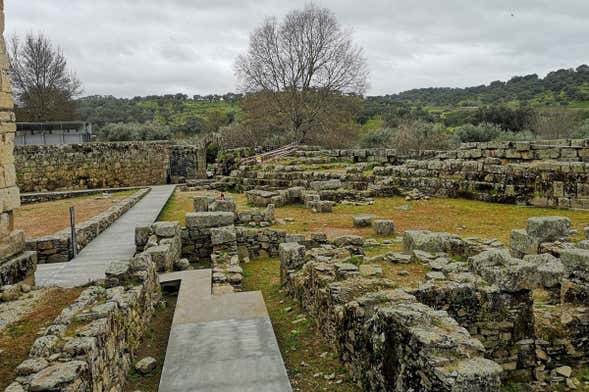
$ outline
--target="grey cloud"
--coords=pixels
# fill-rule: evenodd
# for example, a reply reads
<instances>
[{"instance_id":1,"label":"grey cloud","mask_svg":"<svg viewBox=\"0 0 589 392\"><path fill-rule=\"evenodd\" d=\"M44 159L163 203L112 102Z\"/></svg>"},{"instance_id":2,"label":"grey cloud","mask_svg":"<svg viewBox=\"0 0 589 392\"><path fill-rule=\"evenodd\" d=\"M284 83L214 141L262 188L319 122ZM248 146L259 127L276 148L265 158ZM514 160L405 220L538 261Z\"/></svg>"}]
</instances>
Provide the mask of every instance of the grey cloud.
<instances>
[{"instance_id":1,"label":"grey cloud","mask_svg":"<svg viewBox=\"0 0 589 392\"><path fill-rule=\"evenodd\" d=\"M220 93L237 90L232 66L236 56L246 50L250 32L268 16L281 16L293 7L304 7L306 0L120 0L5 0L7 33L23 34L29 31L43 31L62 47L74 69L84 84L86 94L110 94L128 96L182 92L189 94ZM534 73L543 74L556 68L577 66L589 62L585 44L589 33L589 3L585 0L510 0L454 0L444 1L366 0L362 1L316 0L316 4L332 9L344 25L353 29L356 42L364 48L371 72L371 94L392 93L412 88L435 86L462 86L475 85L520 74Z\"/></svg>"}]
</instances>

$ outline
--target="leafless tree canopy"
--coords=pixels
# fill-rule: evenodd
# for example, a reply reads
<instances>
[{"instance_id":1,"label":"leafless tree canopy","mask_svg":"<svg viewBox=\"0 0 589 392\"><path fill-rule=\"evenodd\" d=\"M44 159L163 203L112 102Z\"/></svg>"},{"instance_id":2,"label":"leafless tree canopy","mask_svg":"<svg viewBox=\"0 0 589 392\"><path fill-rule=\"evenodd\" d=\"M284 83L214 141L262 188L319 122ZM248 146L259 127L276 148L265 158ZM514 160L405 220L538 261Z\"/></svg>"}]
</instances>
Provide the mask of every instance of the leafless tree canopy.
<instances>
[{"instance_id":1,"label":"leafless tree canopy","mask_svg":"<svg viewBox=\"0 0 589 392\"><path fill-rule=\"evenodd\" d=\"M11 67L10 72L15 100L26 120L43 121L48 120L69 120L72 115L72 98L82 93L81 83L73 73L68 70L66 60L61 49L53 45L48 38L41 34L36 35L28 34L23 41L14 35L9 42L9 58ZM19 112L17 110L17 119L24 120L18 116Z\"/></svg>"},{"instance_id":2,"label":"leafless tree canopy","mask_svg":"<svg viewBox=\"0 0 589 392\"><path fill-rule=\"evenodd\" d=\"M361 95L366 91L368 73L365 59L361 48L353 44L350 31L342 29L331 11L311 5L304 9L290 12L281 23L274 18L268 19L251 34L248 53L237 58L236 71L242 90L251 93L261 92L271 94L273 105L272 109L284 114L290 123L290 131L304 139L310 129L321 128L320 120L322 113L329 109L333 96L350 94Z\"/></svg>"}]
</instances>

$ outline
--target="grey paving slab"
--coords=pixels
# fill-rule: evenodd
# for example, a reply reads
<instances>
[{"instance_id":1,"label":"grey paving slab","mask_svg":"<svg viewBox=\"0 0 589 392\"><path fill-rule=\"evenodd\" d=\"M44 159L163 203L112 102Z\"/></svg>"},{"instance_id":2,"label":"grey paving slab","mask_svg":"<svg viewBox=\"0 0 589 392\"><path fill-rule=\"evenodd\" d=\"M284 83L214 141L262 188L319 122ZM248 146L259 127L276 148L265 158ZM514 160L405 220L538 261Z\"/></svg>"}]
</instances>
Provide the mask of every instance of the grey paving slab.
<instances>
[{"instance_id":1,"label":"grey paving slab","mask_svg":"<svg viewBox=\"0 0 589 392\"><path fill-rule=\"evenodd\" d=\"M150 192L134 206L89 244L73 259L66 263L48 264L38 265L35 274L35 284L41 286L52 286L71 287L80 286L103 278L107 267L113 261L129 259L135 253L134 235L136 226L150 224L155 221L175 189L174 184L164 186L152 186Z\"/></svg>"},{"instance_id":2,"label":"grey paving slab","mask_svg":"<svg viewBox=\"0 0 589 392\"><path fill-rule=\"evenodd\" d=\"M189 271L179 274L168 274L160 278L160 283L181 280L179 292L159 388L160 392L292 392L288 377L262 296L260 292L247 292L221 295L217 296L210 295L210 274L208 284L204 282L206 272Z\"/></svg>"}]
</instances>

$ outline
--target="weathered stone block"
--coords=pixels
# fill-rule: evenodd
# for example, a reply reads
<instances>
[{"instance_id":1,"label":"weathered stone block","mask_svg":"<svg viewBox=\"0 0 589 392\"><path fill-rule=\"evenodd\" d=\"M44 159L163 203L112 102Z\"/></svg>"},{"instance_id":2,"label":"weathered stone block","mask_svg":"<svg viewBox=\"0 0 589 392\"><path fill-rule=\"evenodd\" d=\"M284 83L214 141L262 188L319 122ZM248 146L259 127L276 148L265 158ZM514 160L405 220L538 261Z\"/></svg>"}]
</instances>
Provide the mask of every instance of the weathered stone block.
<instances>
[{"instance_id":1,"label":"weathered stone block","mask_svg":"<svg viewBox=\"0 0 589 392\"><path fill-rule=\"evenodd\" d=\"M394 231L394 222L390 220L375 220L374 223L374 228L376 232L377 235L382 236L389 236L393 235Z\"/></svg>"},{"instance_id":2,"label":"weathered stone block","mask_svg":"<svg viewBox=\"0 0 589 392\"><path fill-rule=\"evenodd\" d=\"M180 234L180 226L179 222L157 222L152 225L152 227L157 237L169 238L181 235Z\"/></svg>"},{"instance_id":3,"label":"weathered stone block","mask_svg":"<svg viewBox=\"0 0 589 392\"><path fill-rule=\"evenodd\" d=\"M282 243L279 247L281 270L281 283L282 285L286 284L288 275L291 271L295 271L299 269L304 265L305 261L305 246L301 245L297 243Z\"/></svg>"},{"instance_id":4,"label":"weathered stone block","mask_svg":"<svg viewBox=\"0 0 589 392\"><path fill-rule=\"evenodd\" d=\"M537 254L540 245L538 240L529 236L526 230L515 229L517 230L512 230L510 237L510 246L514 252L514 255L518 257L522 257L527 254Z\"/></svg>"},{"instance_id":5,"label":"weathered stone block","mask_svg":"<svg viewBox=\"0 0 589 392\"><path fill-rule=\"evenodd\" d=\"M527 232L528 235L536 240L540 243L559 240L563 238L568 238L571 225L570 219L566 217L552 216L546 217L533 217L528 219Z\"/></svg>"},{"instance_id":6,"label":"weathered stone block","mask_svg":"<svg viewBox=\"0 0 589 392\"><path fill-rule=\"evenodd\" d=\"M211 228L211 242L213 246L217 246L226 244L235 243L236 241L236 232L235 228L232 224L231 226L227 226L221 227Z\"/></svg>"},{"instance_id":7,"label":"weathered stone block","mask_svg":"<svg viewBox=\"0 0 589 392\"><path fill-rule=\"evenodd\" d=\"M353 217L353 223L354 227L360 227L358 228L365 227L369 227L371 226L373 217L370 215L365 215L361 216L357 216Z\"/></svg>"},{"instance_id":8,"label":"weathered stone block","mask_svg":"<svg viewBox=\"0 0 589 392\"><path fill-rule=\"evenodd\" d=\"M188 213L186 216L186 227L190 229L191 228L195 228L204 229L208 228L224 226L228 226L233 224L235 218L233 213L227 212L199 212L197 213Z\"/></svg>"}]
</instances>

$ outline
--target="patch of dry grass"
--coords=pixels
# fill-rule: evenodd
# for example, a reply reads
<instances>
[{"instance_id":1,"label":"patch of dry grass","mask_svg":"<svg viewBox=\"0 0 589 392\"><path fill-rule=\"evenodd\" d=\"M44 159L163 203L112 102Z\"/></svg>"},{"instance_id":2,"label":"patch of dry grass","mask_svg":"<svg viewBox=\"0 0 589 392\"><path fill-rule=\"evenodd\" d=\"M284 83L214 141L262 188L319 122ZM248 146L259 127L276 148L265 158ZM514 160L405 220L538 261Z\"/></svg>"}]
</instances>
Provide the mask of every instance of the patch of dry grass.
<instances>
[{"instance_id":1,"label":"patch of dry grass","mask_svg":"<svg viewBox=\"0 0 589 392\"><path fill-rule=\"evenodd\" d=\"M415 230L420 229L455 233L463 237L474 236L485 238L496 238L507 243L512 229L525 228L529 217L557 215L569 217L575 229L581 233L584 227L589 225L589 211L537 208L460 199L448 199L434 198L430 200L406 202L403 197L393 197L389 198L377 198L374 205L366 206L338 205L334 207L333 213L317 214L299 204L276 208L276 216L280 224L273 227L296 233L322 231L331 238L341 235L356 234L367 238L376 237L372 228L354 228L351 219L357 215L372 215L378 218L394 220L396 232L400 234L406 230ZM172 220L184 223L185 213L193 211L192 198L198 194L218 195L218 192L182 192L176 191L160 216L160 220ZM251 209L244 194L227 193L226 196L236 200L238 210ZM284 218L293 218L294 222L285 222Z\"/></svg>"},{"instance_id":2,"label":"patch of dry grass","mask_svg":"<svg viewBox=\"0 0 589 392\"><path fill-rule=\"evenodd\" d=\"M416 201L408 202L399 196L389 198L377 198L373 206L360 206L338 205L334 208L333 213L317 214L300 206L287 206L276 210L277 218L293 218L294 222L274 226L293 232L304 232L323 231L331 238L339 235L354 234L370 237L375 237L372 228L353 228L352 218L357 215L371 214L382 219L394 220L396 233L418 229L451 232L464 237L475 236L486 238L496 238L507 243L512 229L526 228L528 217L557 215L569 217L575 229L580 231L589 224L589 211L563 210L527 207L459 199L442 199L436 198L426 201ZM398 209L403 206L409 206L409 210Z\"/></svg>"},{"instance_id":3,"label":"patch of dry grass","mask_svg":"<svg viewBox=\"0 0 589 392\"><path fill-rule=\"evenodd\" d=\"M15 210L14 216L15 220L15 229L20 230L24 230L27 239L37 238L49 235L68 227L70 223L69 216L69 207L75 206L77 224L81 223L107 210L116 203L138 191L130 190L112 193L111 197L107 199L97 197L100 195L91 195L53 201L30 204L24 205Z\"/></svg>"},{"instance_id":4,"label":"patch of dry grass","mask_svg":"<svg viewBox=\"0 0 589 392\"><path fill-rule=\"evenodd\" d=\"M20 320L8 326L0 335L0 390L4 390L16 377L15 370L18 365L27 358L31 346L38 336L37 333L40 329L47 326L59 315L63 308L71 304L74 300L78 298L83 288L78 288L66 289L57 288L49 290L42 300L38 302L30 312Z\"/></svg>"}]
</instances>

